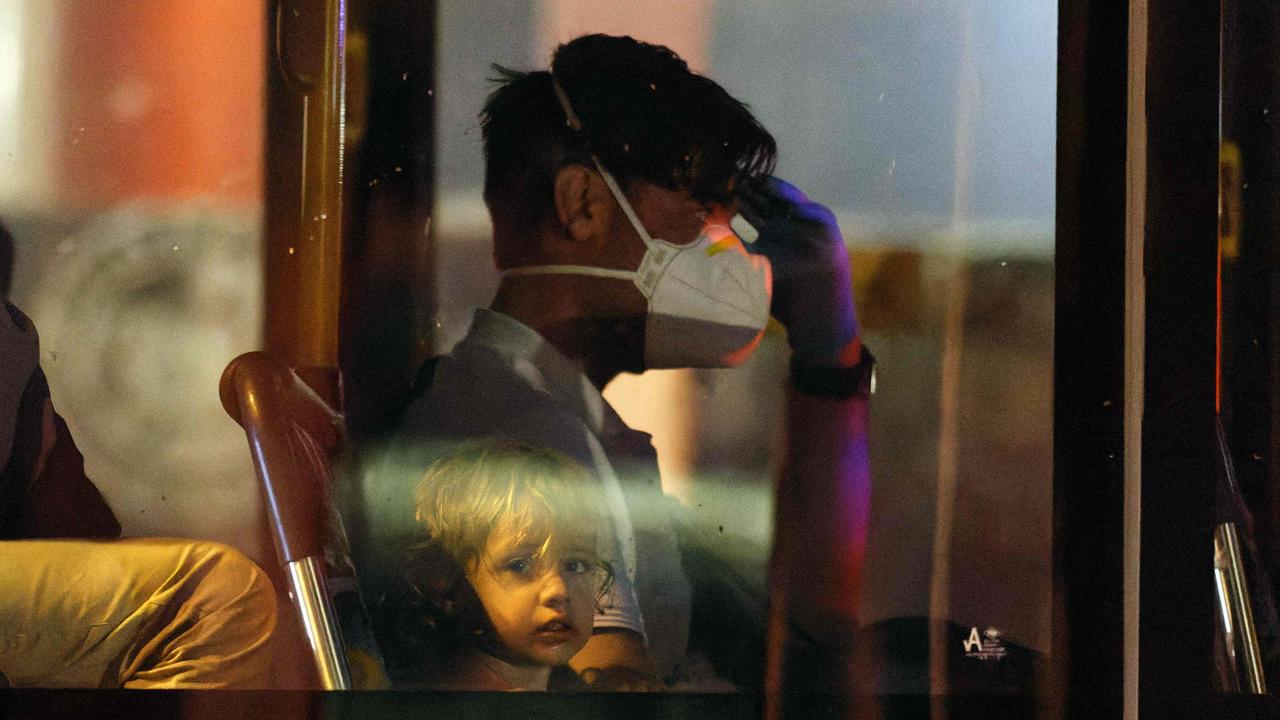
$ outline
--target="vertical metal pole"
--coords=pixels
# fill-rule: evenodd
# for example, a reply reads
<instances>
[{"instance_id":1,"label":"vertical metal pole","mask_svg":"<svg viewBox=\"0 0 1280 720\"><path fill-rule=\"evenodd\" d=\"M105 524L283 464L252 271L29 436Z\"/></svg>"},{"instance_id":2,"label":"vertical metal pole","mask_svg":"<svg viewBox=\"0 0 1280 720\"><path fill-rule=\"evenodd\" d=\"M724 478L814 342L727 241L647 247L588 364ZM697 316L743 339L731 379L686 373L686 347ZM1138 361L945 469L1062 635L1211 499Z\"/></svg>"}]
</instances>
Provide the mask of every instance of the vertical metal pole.
<instances>
[{"instance_id":1,"label":"vertical metal pole","mask_svg":"<svg viewBox=\"0 0 1280 720\"><path fill-rule=\"evenodd\" d=\"M271 17L272 63L268 75L268 113L265 271L265 350L296 367L337 367L339 312L344 124L346 0L275 0ZM321 390L327 402L336 400Z\"/></svg>"},{"instance_id":2,"label":"vertical metal pole","mask_svg":"<svg viewBox=\"0 0 1280 720\"><path fill-rule=\"evenodd\" d=\"M267 5L268 44L266 153L264 199L264 350L293 368L338 368L338 356L344 128L346 0L271 0ZM296 642L303 633L311 649L321 686L328 689L352 686L343 655L341 640L329 619L333 617L319 564L299 565L301 561L284 563L285 578L274 578L290 589L301 623L283 622L277 635ZM312 387L330 405L338 408L337 372L304 373ZM301 643L293 643L298 655L281 664L283 672L296 672L305 661ZM310 676L293 682L315 682Z\"/></svg>"},{"instance_id":3,"label":"vertical metal pole","mask_svg":"<svg viewBox=\"0 0 1280 720\"><path fill-rule=\"evenodd\" d=\"M1221 679L1223 684L1221 689L1226 692L1239 692L1240 688L1236 649L1235 626L1226 575L1227 562L1223 548L1215 534L1215 556L1214 579L1219 608L1217 617L1222 635L1223 651L1226 655L1222 670L1225 674Z\"/></svg>"},{"instance_id":4,"label":"vertical metal pole","mask_svg":"<svg viewBox=\"0 0 1280 720\"><path fill-rule=\"evenodd\" d=\"M1267 694L1259 646L1236 525L1232 521L1216 525L1214 535L1215 557L1215 574L1221 576L1219 588L1220 614L1224 621L1224 639L1232 669L1238 678L1242 664L1244 685L1241 689L1254 694Z\"/></svg>"},{"instance_id":5,"label":"vertical metal pole","mask_svg":"<svg viewBox=\"0 0 1280 720\"><path fill-rule=\"evenodd\" d=\"M292 597L305 633L315 658L322 687L326 690L348 690L353 688L351 672L337 619L326 584L322 562L314 555L286 564Z\"/></svg>"},{"instance_id":6,"label":"vertical metal pole","mask_svg":"<svg viewBox=\"0 0 1280 720\"><path fill-rule=\"evenodd\" d=\"M1259 694L1266 694L1265 679L1242 551L1236 522L1228 515L1227 520L1214 526L1214 569L1219 607L1219 616L1223 619L1224 641L1228 663L1241 691ZM1244 504L1241 498L1234 465L1222 420L1217 417L1214 429L1222 475L1221 494L1225 496L1225 502Z\"/></svg>"}]
</instances>

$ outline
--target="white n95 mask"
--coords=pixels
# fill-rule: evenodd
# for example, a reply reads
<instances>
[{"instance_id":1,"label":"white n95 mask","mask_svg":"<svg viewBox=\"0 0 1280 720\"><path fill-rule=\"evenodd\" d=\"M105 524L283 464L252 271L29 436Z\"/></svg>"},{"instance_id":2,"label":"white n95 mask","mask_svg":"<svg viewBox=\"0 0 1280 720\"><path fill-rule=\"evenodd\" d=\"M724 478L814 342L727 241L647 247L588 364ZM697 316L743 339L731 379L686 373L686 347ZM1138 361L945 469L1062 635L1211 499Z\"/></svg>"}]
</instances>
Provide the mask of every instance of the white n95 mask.
<instances>
[{"instance_id":1,"label":"white n95 mask","mask_svg":"<svg viewBox=\"0 0 1280 720\"><path fill-rule=\"evenodd\" d=\"M574 265L546 265L511 268L503 274L510 276L542 274L572 274L632 280L647 300L644 360L646 369L689 367L709 368L735 366L747 358L759 342L768 321L772 288L771 266L765 257L748 253L728 225L707 224L693 242L679 245L650 236L614 178L593 156L596 167L635 231L647 246L639 267L633 271ZM571 126L580 131L581 126L557 80L552 82Z\"/></svg>"}]
</instances>

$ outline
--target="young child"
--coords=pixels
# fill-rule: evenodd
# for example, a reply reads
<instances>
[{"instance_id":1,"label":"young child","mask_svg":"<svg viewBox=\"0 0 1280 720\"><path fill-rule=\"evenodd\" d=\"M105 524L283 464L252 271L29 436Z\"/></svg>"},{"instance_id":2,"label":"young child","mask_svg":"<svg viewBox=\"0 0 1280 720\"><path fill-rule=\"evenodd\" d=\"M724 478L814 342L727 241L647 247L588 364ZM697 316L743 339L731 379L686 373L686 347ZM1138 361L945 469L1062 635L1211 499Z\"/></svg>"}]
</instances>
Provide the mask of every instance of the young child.
<instances>
[{"instance_id":1,"label":"young child","mask_svg":"<svg viewBox=\"0 0 1280 720\"><path fill-rule=\"evenodd\" d=\"M608 529L599 485L579 463L561 454L508 440L486 440L465 444L433 463L421 479L415 495L416 519L425 527L427 539L416 554L411 575L423 599L423 620L434 636L423 684L431 688L466 690L546 690L553 669L564 665L590 638L597 606L612 581L612 570L602 558L597 545Z\"/></svg>"}]
</instances>

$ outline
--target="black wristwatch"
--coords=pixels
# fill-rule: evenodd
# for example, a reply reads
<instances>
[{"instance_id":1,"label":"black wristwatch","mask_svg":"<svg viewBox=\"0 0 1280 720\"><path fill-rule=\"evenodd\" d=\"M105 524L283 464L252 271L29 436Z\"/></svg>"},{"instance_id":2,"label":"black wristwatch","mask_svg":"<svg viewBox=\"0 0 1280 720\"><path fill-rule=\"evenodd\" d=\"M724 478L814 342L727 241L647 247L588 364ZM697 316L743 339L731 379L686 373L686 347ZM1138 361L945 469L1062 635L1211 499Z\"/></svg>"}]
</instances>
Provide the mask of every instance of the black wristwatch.
<instances>
[{"instance_id":1,"label":"black wristwatch","mask_svg":"<svg viewBox=\"0 0 1280 720\"><path fill-rule=\"evenodd\" d=\"M858 363L853 366L845 368L813 365L798 360L793 356L791 363L791 379L794 387L801 394L817 397L834 398L869 397L874 387L874 375L875 357L865 345L861 349L861 353Z\"/></svg>"}]
</instances>

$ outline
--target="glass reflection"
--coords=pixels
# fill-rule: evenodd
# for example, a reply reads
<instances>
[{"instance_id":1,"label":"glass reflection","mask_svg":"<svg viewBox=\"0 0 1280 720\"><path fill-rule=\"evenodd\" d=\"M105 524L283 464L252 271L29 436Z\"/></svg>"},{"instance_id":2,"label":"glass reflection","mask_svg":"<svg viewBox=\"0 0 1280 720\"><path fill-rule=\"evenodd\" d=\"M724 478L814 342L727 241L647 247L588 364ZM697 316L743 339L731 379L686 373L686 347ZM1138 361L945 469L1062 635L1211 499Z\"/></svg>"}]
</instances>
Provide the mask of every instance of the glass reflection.
<instances>
[{"instance_id":1,"label":"glass reflection","mask_svg":"<svg viewBox=\"0 0 1280 720\"><path fill-rule=\"evenodd\" d=\"M834 210L851 249L854 287L866 336L880 360L870 444L874 474L859 619L877 653L904 648L909 673L876 675L873 691L942 692L967 671L982 676L1003 647L1038 660L1049 652L1054 47L1056 8L1052 3L886 4L659 2L632 9L589 2L475 3L441 0L439 6L437 203L431 233L436 255L434 351L449 350L496 288L487 215L480 200L482 164L476 119L492 64L542 68L555 45L584 31L622 33L669 45L748 103L780 141L779 173ZM257 491L238 429L226 422L212 394L224 361L259 344L262 155L261 100L265 13L261 3L50 3L22 0L0 5L0 156L14 158L0 178L0 208L18 237L14 296L42 326L46 367L95 477L132 534L193 534L224 539L269 563L256 531ZM621 377L604 393L629 425L653 433L664 490L682 505L698 548L724 560L763 609L773 513L772 475L780 454L786 342L774 327L751 362L735 370L675 370ZM913 655L921 637L935 646Z\"/></svg>"}]
</instances>

